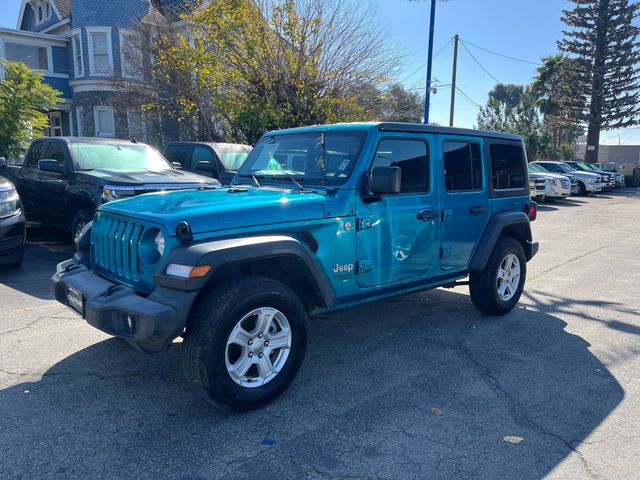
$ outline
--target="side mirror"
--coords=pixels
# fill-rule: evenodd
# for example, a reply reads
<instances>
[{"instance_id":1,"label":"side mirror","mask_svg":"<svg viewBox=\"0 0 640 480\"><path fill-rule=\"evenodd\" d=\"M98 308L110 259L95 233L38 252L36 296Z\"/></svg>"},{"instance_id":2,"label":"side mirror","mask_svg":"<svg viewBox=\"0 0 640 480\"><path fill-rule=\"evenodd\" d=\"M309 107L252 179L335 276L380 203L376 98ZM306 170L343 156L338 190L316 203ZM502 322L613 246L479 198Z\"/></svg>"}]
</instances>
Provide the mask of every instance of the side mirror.
<instances>
[{"instance_id":1,"label":"side mirror","mask_svg":"<svg viewBox=\"0 0 640 480\"><path fill-rule=\"evenodd\" d=\"M59 173L61 174L65 172L64 166L57 161L52 159L43 159L38 161L38 170L54 173Z\"/></svg>"},{"instance_id":2,"label":"side mirror","mask_svg":"<svg viewBox=\"0 0 640 480\"><path fill-rule=\"evenodd\" d=\"M182 168L182 164L179 162L171 162L172 166L176 169L181 170Z\"/></svg>"},{"instance_id":3,"label":"side mirror","mask_svg":"<svg viewBox=\"0 0 640 480\"><path fill-rule=\"evenodd\" d=\"M210 172L214 172L217 170L214 164L211 163L207 161L199 161L198 163L197 161L195 168L198 170Z\"/></svg>"},{"instance_id":4,"label":"side mirror","mask_svg":"<svg viewBox=\"0 0 640 480\"><path fill-rule=\"evenodd\" d=\"M0 168L8 166L7 165L7 161L4 157L0 157Z\"/></svg>"},{"instance_id":5,"label":"side mirror","mask_svg":"<svg viewBox=\"0 0 640 480\"><path fill-rule=\"evenodd\" d=\"M401 167L374 167L371 174L370 189L373 195L394 194L399 194L401 191Z\"/></svg>"}]
</instances>

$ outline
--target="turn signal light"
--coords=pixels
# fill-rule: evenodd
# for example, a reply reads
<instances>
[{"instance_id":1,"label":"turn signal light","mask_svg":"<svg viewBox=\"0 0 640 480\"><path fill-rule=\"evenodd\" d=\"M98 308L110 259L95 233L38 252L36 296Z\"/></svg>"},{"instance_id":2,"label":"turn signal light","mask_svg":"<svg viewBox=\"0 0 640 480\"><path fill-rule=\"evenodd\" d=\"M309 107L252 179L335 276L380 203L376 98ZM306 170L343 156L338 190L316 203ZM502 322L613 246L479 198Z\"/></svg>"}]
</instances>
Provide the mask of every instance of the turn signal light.
<instances>
[{"instance_id":1,"label":"turn signal light","mask_svg":"<svg viewBox=\"0 0 640 480\"><path fill-rule=\"evenodd\" d=\"M167 266L166 270L166 274L172 276L182 278L200 278L205 276L209 273L211 269L211 265L206 265L192 266L176 264L171 263Z\"/></svg>"}]
</instances>

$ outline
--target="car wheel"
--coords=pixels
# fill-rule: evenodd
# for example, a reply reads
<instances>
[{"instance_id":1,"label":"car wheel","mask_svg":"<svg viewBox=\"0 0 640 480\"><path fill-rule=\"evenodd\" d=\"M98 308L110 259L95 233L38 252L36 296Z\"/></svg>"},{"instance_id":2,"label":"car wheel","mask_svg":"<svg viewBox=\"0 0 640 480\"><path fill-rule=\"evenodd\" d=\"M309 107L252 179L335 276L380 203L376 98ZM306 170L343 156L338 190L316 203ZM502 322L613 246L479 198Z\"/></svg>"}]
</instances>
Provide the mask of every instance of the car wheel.
<instances>
[{"instance_id":1,"label":"car wheel","mask_svg":"<svg viewBox=\"0 0 640 480\"><path fill-rule=\"evenodd\" d=\"M471 272L469 285L471 299L475 307L485 313L492 315L502 315L511 311L518 302L523 291L526 278L526 258L522 245L516 240L510 237L502 237L497 243L484 269L477 272Z\"/></svg>"},{"instance_id":2,"label":"car wheel","mask_svg":"<svg viewBox=\"0 0 640 480\"><path fill-rule=\"evenodd\" d=\"M294 379L302 363L306 351L307 333L307 317L303 304L291 289L279 281L262 277L241 277L212 290L199 302L192 313L185 334L182 360L187 382L198 394L218 408L230 410L248 410L260 407L272 401L282 394Z\"/></svg>"},{"instance_id":3,"label":"car wheel","mask_svg":"<svg viewBox=\"0 0 640 480\"><path fill-rule=\"evenodd\" d=\"M582 182L578 182L579 194L583 196L588 194L585 184Z\"/></svg>"},{"instance_id":4,"label":"car wheel","mask_svg":"<svg viewBox=\"0 0 640 480\"><path fill-rule=\"evenodd\" d=\"M88 210L82 210L77 212L72 223L72 230L71 228L72 239L75 243L78 239L84 228L92 219L92 213Z\"/></svg>"}]
</instances>

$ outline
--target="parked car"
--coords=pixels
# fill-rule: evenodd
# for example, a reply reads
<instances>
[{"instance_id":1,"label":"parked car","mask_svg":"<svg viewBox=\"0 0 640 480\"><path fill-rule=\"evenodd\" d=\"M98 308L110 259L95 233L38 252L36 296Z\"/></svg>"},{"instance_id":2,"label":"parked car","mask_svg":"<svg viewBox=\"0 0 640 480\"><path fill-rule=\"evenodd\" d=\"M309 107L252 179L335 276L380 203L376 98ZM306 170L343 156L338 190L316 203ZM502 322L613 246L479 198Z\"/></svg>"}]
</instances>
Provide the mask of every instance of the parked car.
<instances>
[{"instance_id":1,"label":"parked car","mask_svg":"<svg viewBox=\"0 0 640 480\"><path fill-rule=\"evenodd\" d=\"M207 400L222 407L243 410L260 407L282 394L297 374L306 352L307 316L444 285L451 286L468 277L472 303L486 314L501 315L513 310L523 291L528 263L539 248L532 238L530 219L535 217L535 202L531 202L523 140L515 135L412 124L383 123L318 126L270 132L263 136L237 173L238 184L221 189L145 195L100 206L92 226L80 237L77 256L59 265L51 281L52 296L84 317L91 325L149 351L162 351L180 334L185 338L182 349L186 381Z\"/></svg>"},{"instance_id":2,"label":"parked car","mask_svg":"<svg viewBox=\"0 0 640 480\"><path fill-rule=\"evenodd\" d=\"M69 230L75 239L93 216L95 209L103 203L140 194L162 190L220 187L219 181L177 169L154 149L147 145L124 140L72 137L53 137L35 140L30 147L22 166L5 166L0 170L0 174L12 180L17 188L23 203L27 220Z\"/></svg>"},{"instance_id":3,"label":"parked car","mask_svg":"<svg viewBox=\"0 0 640 480\"><path fill-rule=\"evenodd\" d=\"M593 164L599 169L606 172L610 173L614 178L616 188L625 188L625 175L619 172L619 167L617 163L613 162L606 162L603 164L597 163Z\"/></svg>"},{"instance_id":4,"label":"parked car","mask_svg":"<svg viewBox=\"0 0 640 480\"><path fill-rule=\"evenodd\" d=\"M541 192L543 199L555 199L568 197L572 192L572 188L571 179L565 175L550 173L540 166L530 163L528 166L528 170L530 178L537 182L536 188ZM577 193L577 181L575 187Z\"/></svg>"},{"instance_id":5,"label":"parked car","mask_svg":"<svg viewBox=\"0 0 640 480\"><path fill-rule=\"evenodd\" d=\"M603 171L599 168L593 164L589 164L584 162L574 161L565 161L565 163L575 170L586 172L590 172L595 173L601 176L602 182L602 191L612 191L615 187L615 178L612 173Z\"/></svg>"},{"instance_id":6,"label":"parked car","mask_svg":"<svg viewBox=\"0 0 640 480\"><path fill-rule=\"evenodd\" d=\"M229 185L235 176L238 169L246 159L253 148L249 145L226 143L188 142L172 142L167 144L164 150L165 157L174 163L179 163L183 170L204 174L205 172L225 185Z\"/></svg>"},{"instance_id":7,"label":"parked car","mask_svg":"<svg viewBox=\"0 0 640 480\"><path fill-rule=\"evenodd\" d=\"M0 178L0 265L7 266L18 266L22 262L24 254L24 245L26 234L24 213L22 209L21 201L15 186L7 180Z\"/></svg>"},{"instance_id":8,"label":"parked car","mask_svg":"<svg viewBox=\"0 0 640 480\"><path fill-rule=\"evenodd\" d=\"M544 198L545 178L539 178L535 179L531 177L529 178L530 192L530 198L535 201L540 202L544 201L545 197Z\"/></svg>"},{"instance_id":9,"label":"parked car","mask_svg":"<svg viewBox=\"0 0 640 480\"><path fill-rule=\"evenodd\" d=\"M537 161L531 163L540 166L550 173L554 173L574 178L578 183L578 193L584 195L602 191L602 184L600 175L595 173L576 170L572 168L564 162L552 161Z\"/></svg>"}]
</instances>

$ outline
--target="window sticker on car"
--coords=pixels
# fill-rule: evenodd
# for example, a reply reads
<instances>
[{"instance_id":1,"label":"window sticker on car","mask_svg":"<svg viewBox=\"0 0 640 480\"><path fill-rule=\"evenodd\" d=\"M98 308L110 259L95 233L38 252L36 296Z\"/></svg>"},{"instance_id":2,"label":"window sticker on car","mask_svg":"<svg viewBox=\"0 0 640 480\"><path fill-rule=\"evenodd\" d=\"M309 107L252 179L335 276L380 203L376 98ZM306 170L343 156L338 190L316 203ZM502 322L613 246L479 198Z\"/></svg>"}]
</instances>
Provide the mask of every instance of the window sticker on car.
<instances>
[{"instance_id":1,"label":"window sticker on car","mask_svg":"<svg viewBox=\"0 0 640 480\"><path fill-rule=\"evenodd\" d=\"M340 171L344 171L349 165L350 163L349 159L346 159L340 164L339 169Z\"/></svg>"}]
</instances>

